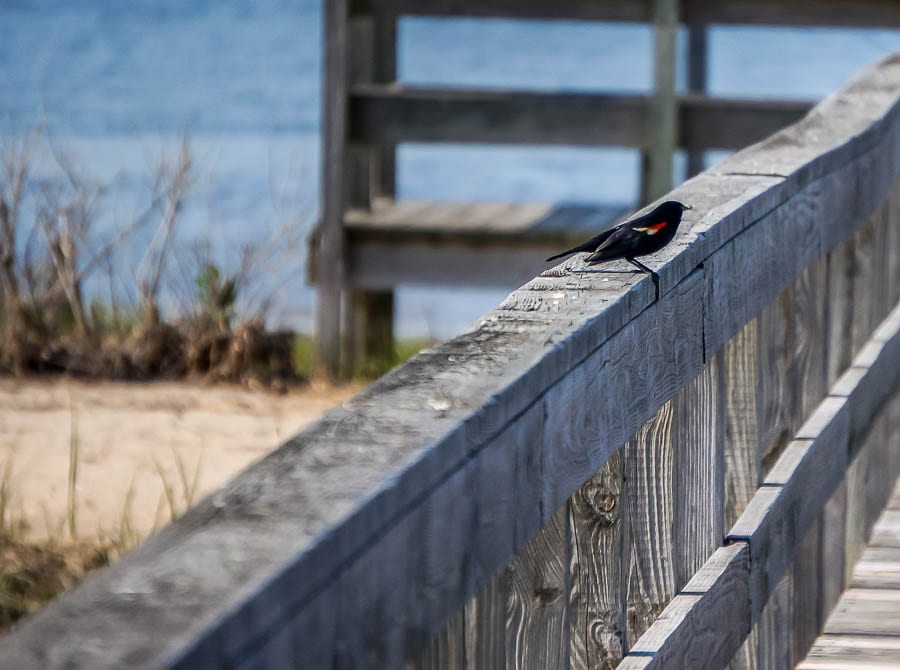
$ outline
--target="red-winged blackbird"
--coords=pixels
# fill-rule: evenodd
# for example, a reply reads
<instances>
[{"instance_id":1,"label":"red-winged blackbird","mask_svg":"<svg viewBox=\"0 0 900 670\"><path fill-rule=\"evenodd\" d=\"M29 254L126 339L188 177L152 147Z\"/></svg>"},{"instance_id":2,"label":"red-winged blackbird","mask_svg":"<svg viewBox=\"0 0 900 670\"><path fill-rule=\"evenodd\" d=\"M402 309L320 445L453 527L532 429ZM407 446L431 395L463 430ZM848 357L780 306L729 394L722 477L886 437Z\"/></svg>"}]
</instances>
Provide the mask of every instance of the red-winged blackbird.
<instances>
[{"instance_id":1,"label":"red-winged blackbird","mask_svg":"<svg viewBox=\"0 0 900 670\"><path fill-rule=\"evenodd\" d=\"M692 207L677 201L666 201L647 214L620 224L594 237L582 244L546 259L552 261L577 252L593 252L585 259L588 265L594 265L602 262L623 259L643 271L657 277L656 273L635 259L635 257L651 254L661 249L673 239L682 218L683 211Z\"/></svg>"}]
</instances>

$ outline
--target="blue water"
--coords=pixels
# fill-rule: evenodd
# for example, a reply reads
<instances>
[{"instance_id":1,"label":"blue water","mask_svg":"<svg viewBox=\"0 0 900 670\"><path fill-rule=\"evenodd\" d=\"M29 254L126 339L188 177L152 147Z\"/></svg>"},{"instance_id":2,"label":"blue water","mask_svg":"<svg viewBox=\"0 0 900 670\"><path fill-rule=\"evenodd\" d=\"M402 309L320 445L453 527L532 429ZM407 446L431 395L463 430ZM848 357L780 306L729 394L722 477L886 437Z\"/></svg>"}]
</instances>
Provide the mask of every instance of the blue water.
<instances>
[{"instance_id":1,"label":"blue water","mask_svg":"<svg viewBox=\"0 0 900 670\"><path fill-rule=\"evenodd\" d=\"M320 5L310 0L262 0L252 3L212 0L106 2L102 0L4 0L0 13L0 134L15 136L41 119L48 127L54 146L63 147L97 179L113 182L109 203L118 217L137 210L149 167L165 145L171 153L182 131L189 130L200 176L185 216L184 242L188 245L209 239L224 265L238 263L241 242L278 236L278 223L298 211L304 227L313 221L317 198L320 70ZM400 25L399 77L409 83L520 87L540 89L646 91L651 84L650 31L643 26L501 21L404 19ZM632 151L552 148L402 146L399 153L399 195L406 198L545 200L631 202L636 196L637 155ZM710 89L714 94L817 99L841 85L861 67L900 47L900 31L733 28L718 27L710 35ZM448 336L458 332L503 297L506 291L432 290L406 286L399 292L398 323L400 333ZM269 264L272 282L280 286L271 319L302 329L311 329L314 293L303 281L304 249L291 247ZM38 170L51 170L52 160L47 154L37 159Z\"/></svg>"}]
</instances>

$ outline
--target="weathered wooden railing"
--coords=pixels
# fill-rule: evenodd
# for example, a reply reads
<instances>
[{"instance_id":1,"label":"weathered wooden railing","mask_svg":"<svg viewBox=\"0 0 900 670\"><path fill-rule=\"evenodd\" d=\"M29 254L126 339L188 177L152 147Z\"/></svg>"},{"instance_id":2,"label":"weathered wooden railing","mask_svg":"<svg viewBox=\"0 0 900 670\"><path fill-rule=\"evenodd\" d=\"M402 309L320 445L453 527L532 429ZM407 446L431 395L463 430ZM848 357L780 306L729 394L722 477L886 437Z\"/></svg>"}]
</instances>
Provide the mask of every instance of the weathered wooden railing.
<instances>
[{"instance_id":1,"label":"weathered wooden railing","mask_svg":"<svg viewBox=\"0 0 900 670\"><path fill-rule=\"evenodd\" d=\"M670 195L695 205L673 245L647 262L659 271L659 285L644 275L585 271L577 258L546 272L514 293L465 335L422 353L246 471L122 561L89 580L0 641L0 666L20 668L175 667L179 668L390 667L610 667L626 655L623 667L786 667L802 655L839 592L899 466L900 353L900 270L900 56L886 60L819 105L804 120L691 180Z\"/></svg>"}]
</instances>

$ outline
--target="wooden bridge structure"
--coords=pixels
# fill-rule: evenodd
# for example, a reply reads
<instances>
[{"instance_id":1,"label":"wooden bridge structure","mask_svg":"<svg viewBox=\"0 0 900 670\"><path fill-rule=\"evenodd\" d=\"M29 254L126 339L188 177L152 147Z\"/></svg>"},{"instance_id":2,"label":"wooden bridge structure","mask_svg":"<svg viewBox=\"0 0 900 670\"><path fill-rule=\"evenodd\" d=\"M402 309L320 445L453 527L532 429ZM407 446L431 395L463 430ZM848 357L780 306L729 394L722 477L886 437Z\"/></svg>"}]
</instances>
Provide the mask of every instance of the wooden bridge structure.
<instances>
[{"instance_id":1,"label":"wooden bridge structure","mask_svg":"<svg viewBox=\"0 0 900 670\"><path fill-rule=\"evenodd\" d=\"M417 202L396 199L396 148L404 142L439 143L617 146L641 150L641 203L665 194L673 186L673 154L677 147L686 151L689 177L702 170L704 150L742 148L799 119L811 105L801 101L716 98L706 94L708 26L715 24L850 26L900 26L900 5L894 0L719 0L328 0L325 7L325 78L323 120L321 222L311 240L309 266L318 294L316 330L319 367L335 376L347 376L364 367L377 369L392 359L395 288L400 284L517 287L545 268L543 258L611 226L632 203L576 207L547 204ZM646 23L654 26L654 82L648 95L409 86L397 82L397 21L404 16L558 19ZM687 93L675 92L677 26L688 27Z\"/></svg>"},{"instance_id":2,"label":"wooden bridge structure","mask_svg":"<svg viewBox=\"0 0 900 670\"><path fill-rule=\"evenodd\" d=\"M97 574L0 639L0 665L21 670L128 668L541 668L788 668L804 658L848 584L900 468L900 53L873 66L794 124L689 180L666 196L693 203L674 243L648 260L660 279L621 272L589 272L576 257L533 278L461 336L417 355L205 499L124 559Z\"/></svg>"}]
</instances>

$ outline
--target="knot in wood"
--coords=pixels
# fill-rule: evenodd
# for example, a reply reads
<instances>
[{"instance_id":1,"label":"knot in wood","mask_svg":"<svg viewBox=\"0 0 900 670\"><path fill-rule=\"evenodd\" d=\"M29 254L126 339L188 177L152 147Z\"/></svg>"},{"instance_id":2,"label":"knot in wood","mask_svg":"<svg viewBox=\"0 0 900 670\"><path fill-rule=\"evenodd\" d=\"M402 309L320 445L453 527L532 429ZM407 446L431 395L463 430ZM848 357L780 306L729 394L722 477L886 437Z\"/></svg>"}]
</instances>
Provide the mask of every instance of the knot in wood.
<instances>
[{"instance_id":1,"label":"knot in wood","mask_svg":"<svg viewBox=\"0 0 900 670\"><path fill-rule=\"evenodd\" d=\"M538 607L546 607L552 604L559 599L561 595L561 591L559 588L551 586L537 586L534 591L534 598Z\"/></svg>"},{"instance_id":2,"label":"knot in wood","mask_svg":"<svg viewBox=\"0 0 900 670\"><path fill-rule=\"evenodd\" d=\"M602 521L611 524L617 515L615 512L618 505L618 495L607 488L597 485L589 485L584 492L586 501L589 506L591 511L598 521Z\"/></svg>"},{"instance_id":3,"label":"knot in wood","mask_svg":"<svg viewBox=\"0 0 900 670\"><path fill-rule=\"evenodd\" d=\"M605 654L606 658L620 660L624 654L623 636L621 631L611 630L609 621L598 620L591 623L591 638L596 648Z\"/></svg>"}]
</instances>

